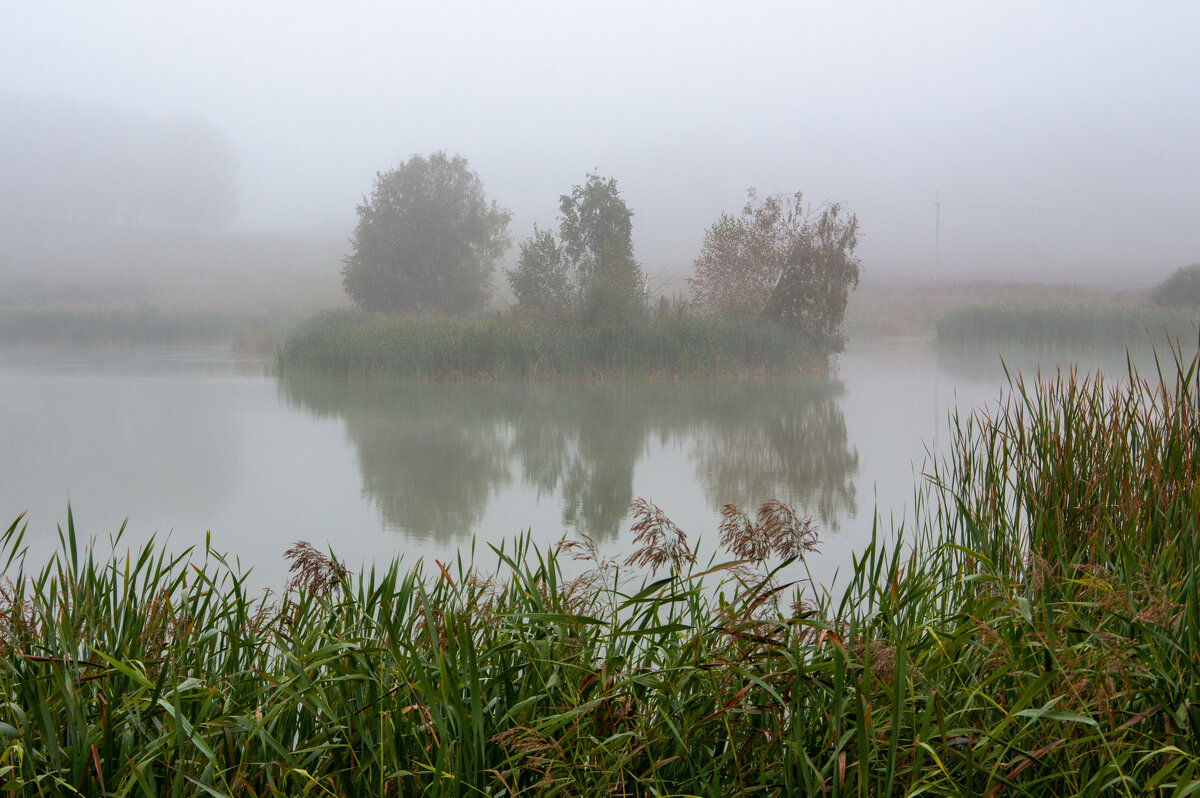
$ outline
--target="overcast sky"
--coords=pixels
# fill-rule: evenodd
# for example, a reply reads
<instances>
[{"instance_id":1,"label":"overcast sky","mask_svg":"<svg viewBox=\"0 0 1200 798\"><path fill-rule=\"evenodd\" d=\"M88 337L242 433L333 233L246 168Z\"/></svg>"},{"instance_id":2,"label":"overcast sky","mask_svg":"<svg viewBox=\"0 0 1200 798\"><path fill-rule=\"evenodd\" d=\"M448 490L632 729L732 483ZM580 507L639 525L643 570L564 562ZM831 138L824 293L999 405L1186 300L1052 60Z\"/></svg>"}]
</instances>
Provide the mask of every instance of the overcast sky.
<instances>
[{"instance_id":1,"label":"overcast sky","mask_svg":"<svg viewBox=\"0 0 1200 798\"><path fill-rule=\"evenodd\" d=\"M514 238L555 221L558 197L592 170L615 177L635 216L635 248L649 269L686 265L720 211L738 212L751 185L764 192L803 190L811 201L842 200L859 213L864 236L860 249L868 275L932 271L935 246L935 196L941 199L941 264L945 273L979 273L994 266L1026 278L1054 270L1081 276L1145 273L1155 277L1200 258L1200 8L1199 2L652 2L323 2L224 0L210 2L7 0L0 25L0 93L109 105L142 113L199 116L225 134L236 156L241 228L351 231L355 206L376 174L413 154L444 150L466 156L494 199L514 210Z\"/></svg>"}]
</instances>

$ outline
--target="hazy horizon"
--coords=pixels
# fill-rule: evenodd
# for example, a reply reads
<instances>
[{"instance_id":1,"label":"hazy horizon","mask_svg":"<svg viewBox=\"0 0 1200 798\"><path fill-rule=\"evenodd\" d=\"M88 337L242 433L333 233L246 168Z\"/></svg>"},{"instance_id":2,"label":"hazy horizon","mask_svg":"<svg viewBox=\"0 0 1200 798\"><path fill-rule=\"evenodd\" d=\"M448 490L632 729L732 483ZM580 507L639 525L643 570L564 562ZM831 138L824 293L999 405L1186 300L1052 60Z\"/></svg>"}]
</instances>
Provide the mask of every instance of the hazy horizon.
<instances>
[{"instance_id":1,"label":"hazy horizon","mask_svg":"<svg viewBox=\"0 0 1200 798\"><path fill-rule=\"evenodd\" d=\"M648 270L686 268L719 213L740 211L748 186L765 193L803 191L811 202L842 201L859 214L864 234L859 252L869 275L932 274L935 257L935 198L940 201L942 275L1152 279L1200 258L1200 104L1194 78L1200 71L1200 6L1183 2L1142 4L1020 3L985 8L946 3L758 3L738 8L714 3L521 4L519 11L479 2L416 6L221 2L186 8L146 2L17 3L0 33L0 98L8 104L86 110L162 123L188 119L227 142L236 186L235 230L351 233L356 205L379 172L415 154L444 150L466 156L492 198L513 211L513 240L555 223L558 197L592 170L614 177L634 214L635 249ZM12 123L0 165L14 171L38 144L14 143ZM82 121L69 148L96 138ZM191 135L195 153L221 150ZM6 201L21 200L11 180Z\"/></svg>"}]
</instances>

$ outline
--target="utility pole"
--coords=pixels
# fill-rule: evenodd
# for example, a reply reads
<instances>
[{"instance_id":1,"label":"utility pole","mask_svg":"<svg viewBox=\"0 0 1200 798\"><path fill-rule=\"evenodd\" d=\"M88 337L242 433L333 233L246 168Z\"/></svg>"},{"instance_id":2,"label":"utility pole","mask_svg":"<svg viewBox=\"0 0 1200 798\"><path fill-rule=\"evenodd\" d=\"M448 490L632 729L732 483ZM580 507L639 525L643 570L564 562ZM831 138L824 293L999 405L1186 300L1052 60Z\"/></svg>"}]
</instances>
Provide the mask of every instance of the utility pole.
<instances>
[{"instance_id":1,"label":"utility pole","mask_svg":"<svg viewBox=\"0 0 1200 798\"><path fill-rule=\"evenodd\" d=\"M938 420L943 415L940 405L940 377L939 366L935 361L934 366L934 398L933 405L935 417L933 435L933 444L935 451L938 443L938 431L939 427ZM940 278L940 192L935 189L935 199L933 203L935 210L935 271L934 278L935 284Z\"/></svg>"},{"instance_id":2,"label":"utility pole","mask_svg":"<svg viewBox=\"0 0 1200 798\"><path fill-rule=\"evenodd\" d=\"M935 191L935 199L933 203L935 207L935 272L934 279L937 280L940 276L940 192Z\"/></svg>"}]
</instances>

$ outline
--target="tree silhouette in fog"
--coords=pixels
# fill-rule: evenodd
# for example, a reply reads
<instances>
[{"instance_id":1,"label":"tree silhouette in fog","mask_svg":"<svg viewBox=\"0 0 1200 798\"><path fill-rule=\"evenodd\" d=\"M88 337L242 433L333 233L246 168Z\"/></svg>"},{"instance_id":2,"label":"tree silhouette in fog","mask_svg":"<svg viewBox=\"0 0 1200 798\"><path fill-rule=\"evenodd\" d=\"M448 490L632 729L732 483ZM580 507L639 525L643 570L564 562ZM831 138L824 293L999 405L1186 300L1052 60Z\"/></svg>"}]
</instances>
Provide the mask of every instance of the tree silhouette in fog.
<instances>
[{"instance_id":1,"label":"tree silhouette in fog","mask_svg":"<svg viewBox=\"0 0 1200 798\"><path fill-rule=\"evenodd\" d=\"M230 223L238 212L233 150L219 130L203 120L192 116L158 117L112 107L5 96L0 96L0 159L0 224L55 227L124 225L190 228L220 228Z\"/></svg>"},{"instance_id":2,"label":"tree silhouette in fog","mask_svg":"<svg viewBox=\"0 0 1200 798\"><path fill-rule=\"evenodd\" d=\"M510 246L507 228L511 214L486 196L481 178L470 170L466 158L438 152L427 157L415 155L395 168L378 174L370 196L357 206L358 222L352 240L353 252L344 259L343 284L348 295L361 309L396 313L410 311L476 312L483 309L489 294L494 263Z\"/></svg>"}]
</instances>

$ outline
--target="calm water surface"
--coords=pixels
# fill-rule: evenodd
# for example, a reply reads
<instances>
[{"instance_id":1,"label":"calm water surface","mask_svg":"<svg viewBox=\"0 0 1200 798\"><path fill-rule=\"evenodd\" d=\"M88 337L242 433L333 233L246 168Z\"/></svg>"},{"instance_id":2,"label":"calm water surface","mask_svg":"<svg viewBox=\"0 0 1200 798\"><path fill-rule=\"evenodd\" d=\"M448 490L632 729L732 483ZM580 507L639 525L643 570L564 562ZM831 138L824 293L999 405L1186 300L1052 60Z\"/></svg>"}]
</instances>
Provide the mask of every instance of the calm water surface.
<instances>
[{"instance_id":1,"label":"calm water surface","mask_svg":"<svg viewBox=\"0 0 1200 798\"><path fill-rule=\"evenodd\" d=\"M927 451L945 443L948 411L978 407L997 399L1006 379L997 353L940 354L923 343L850 347L832 374L783 380L576 384L369 384L273 378L261 362L237 360L221 350L114 352L0 351L0 516L7 522L26 511L31 560L39 560L57 544L56 525L65 523L68 501L80 532L104 540L127 520L126 543L169 535L171 549L201 544L210 530L214 547L237 556L262 585L280 585L287 579L281 553L297 539L333 550L352 565L395 556L446 560L475 543L482 561L494 560L485 544L529 530L539 542L586 532L613 555L628 550L628 506L638 496L652 500L691 536L715 543L719 509L726 502L748 507L779 497L817 519L822 551L809 561L815 576L826 583L870 534L877 510L886 529L909 510ZM1083 365L1124 369L1124 353L1089 354ZM1039 358L1009 357L1010 368L1031 372ZM1052 368L1055 358L1042 355L1042 368Z\"/></svg>"}]
</instances>

